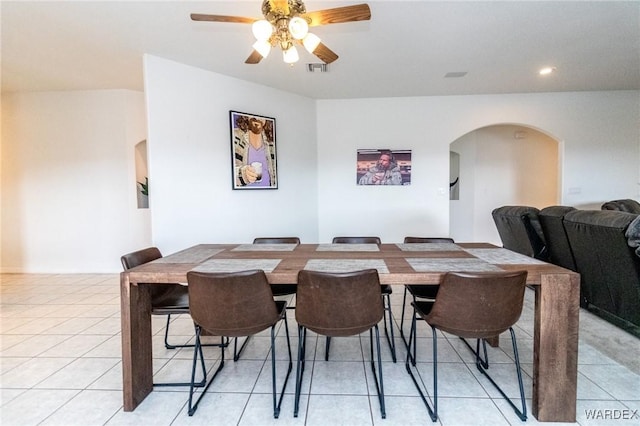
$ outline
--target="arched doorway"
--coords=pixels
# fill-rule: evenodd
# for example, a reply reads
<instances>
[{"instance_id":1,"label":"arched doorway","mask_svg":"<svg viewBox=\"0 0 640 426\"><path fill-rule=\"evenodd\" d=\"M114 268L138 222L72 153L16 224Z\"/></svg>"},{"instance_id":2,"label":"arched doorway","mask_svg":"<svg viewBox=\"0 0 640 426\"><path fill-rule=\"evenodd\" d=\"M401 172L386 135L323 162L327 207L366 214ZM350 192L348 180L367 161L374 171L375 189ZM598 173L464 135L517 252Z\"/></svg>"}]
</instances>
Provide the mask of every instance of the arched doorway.
<instances>
[{"instance_id":1,"label":"arched doorway","mask_svg":"<svg viewBox=\"0 0 640 426\"><path fill-rule=\"evenodd\" d=\"M137 198L137 208L148 208L149 205L148 200L148 187L147 142L145 139L136 144L134 149L135 153L136 192Z\"/></svg>"},{"instance_id":2,"label":"arched doorway","mask_svg":"<svg viewBox=\"0 0 640 426\"><path fill-rule=\"evenodd\" d=\"M500 245L501 242L491 216L491 212L494 208L505 205L526 205L541 208L559 203L559 197L561 185L560 158L560 142L539 130L519 124L498 124L477 129L462 136L450 144L450 151L458 155L460 173L456 191L459 198L450 200L450 234L457 241L486 241ZM456 180L453 175L451 181Z\"/></svg>"}]
</instances>

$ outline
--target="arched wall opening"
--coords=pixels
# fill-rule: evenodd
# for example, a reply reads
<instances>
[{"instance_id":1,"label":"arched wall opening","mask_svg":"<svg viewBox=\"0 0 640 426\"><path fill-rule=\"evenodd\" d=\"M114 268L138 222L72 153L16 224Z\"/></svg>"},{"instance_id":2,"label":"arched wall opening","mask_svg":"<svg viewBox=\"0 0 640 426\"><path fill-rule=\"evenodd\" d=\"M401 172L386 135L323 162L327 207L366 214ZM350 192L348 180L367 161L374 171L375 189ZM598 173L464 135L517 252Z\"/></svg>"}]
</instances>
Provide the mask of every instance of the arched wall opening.
<instances>
[{"instance_id":1,"label":"arched wall opening","mask_svg":"<svg viewBox=\"0 0 640 426\"><path fill-rule=\"evenodd\" d=\"M135 170L135 180L137 203L138 208L149 208L148 197L148 167L147 144L147 140L142 140L136 144L134 148Z\"/></svg>"},{"instance_id":2,"label":"arched wall opening","mask_svg":"<svg viewBox=\"0 0 640 426\"><path fill-rule=\"evenodd\" d=\"M451 176L451 182L458 178L456 191L459 199L450 199L450 235L457 241L486 241L502 245L491 215L492 210L503 205L525 205L540 208L560 203L561 186L561 155L562 143L540 130L523 124L504 123L491 125L474 130L462 136L450 144L450 152L457 154L459 176Z\"/></svg>"}]
</instances>

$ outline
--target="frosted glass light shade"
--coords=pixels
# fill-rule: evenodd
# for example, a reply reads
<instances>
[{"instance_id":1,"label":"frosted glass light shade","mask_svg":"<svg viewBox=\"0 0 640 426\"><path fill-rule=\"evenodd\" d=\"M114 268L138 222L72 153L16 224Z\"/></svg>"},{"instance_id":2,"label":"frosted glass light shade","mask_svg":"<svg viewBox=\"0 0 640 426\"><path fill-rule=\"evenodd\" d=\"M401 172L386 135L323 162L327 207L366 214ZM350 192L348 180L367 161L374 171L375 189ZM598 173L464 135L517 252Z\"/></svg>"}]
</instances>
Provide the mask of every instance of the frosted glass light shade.
<instances>
[{"instance_id":1,"label":"frosted glass light shade","mask_svg":"<svg viewBox=\"0 0 640 426\"><path fill-rule=\"evenodd\" d=\"M268 21L264 20L257 20L252 25L252 31L257 40L268 40L271 36L273 32L273 27Z\"/></svg>"},{"instance_id":2,"label":"frosted glass light shade","mask_svg":"<svg viewBox=\"0 0 640 426\"><path fill-rule=\"evenodd\" d=\"M293 64L299 60L299 56L295 46L291 46L290 48L285 51L283 51L283 59L285 63Z\"/></svg>"},{"instance_id":3,"label":"frosted glass light shade","mask_svg":"<svg viewBox=\"0 0 640 426\"><path fill-rule=\"evenodd\" d=\"M271 48L271 44L266 40L258 40L252 45L253 49L257 51L263 58L266 58L270 52Z\"/></svg>"},{"instance_id":4,"label":"frosted glass light shade","mask_svg":"<svg viewBox=\"0 0 640 426\"><path fill-rule=\"evenodd\" d=\"M290 20L288 27L291 34L294 39L301 40L307 35L308 31L308 26L307 21L299 17L295 17Z\"/></svg>"},{"instance_id":5,"label":"frosted glass light shade","mask_svg":"<svg viewBox=\"0 0 640 426\"><path fill-rule=\"evenodd\" d=\"M305 48L309 53L313 53L313 52L317 47L321 41L319 37L314 34L310 33L308 33L304 38L302 42Z\"/></svg>"}]
</instances>

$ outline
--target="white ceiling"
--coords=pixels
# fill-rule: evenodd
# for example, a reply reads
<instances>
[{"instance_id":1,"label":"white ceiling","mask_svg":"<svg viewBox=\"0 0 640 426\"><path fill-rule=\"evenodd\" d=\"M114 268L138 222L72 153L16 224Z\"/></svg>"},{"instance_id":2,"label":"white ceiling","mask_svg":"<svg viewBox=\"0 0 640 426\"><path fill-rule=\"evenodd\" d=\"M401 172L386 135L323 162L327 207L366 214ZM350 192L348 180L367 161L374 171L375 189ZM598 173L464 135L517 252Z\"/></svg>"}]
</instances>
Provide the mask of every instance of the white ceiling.
<instances>
[{"instance_id":1,"label":"white ceiling","mask_svg":"<svg viewBox=\"0 0 640 426\"><path fill-rule=\"evenodd\" d=\"M278 50L257 65L244 64L254 40L249 25L190 21L189 13L203 13L260 17L261 0L211 1L202 2L184 1L54 1L42 2L2 0L0 4L2 40L2 92L123 88L143 91L142 54L147 53L204 69L315 98L343 98L514 93L599 90L640 89L640 1L396 1L369 0L372 17L370 21L329 25L312 29L340 58L330 66L327 73L308 73L305 63L320 61L301 50L301 61L292 67L283 63ZM308 11L361 3L365 1L309 1L305 2ZM538 68L549 65L557 67L557 73L544 78L537 75ZM463 78L443 78L447 72L468 72Z\"/></svg>"}]
</instances>

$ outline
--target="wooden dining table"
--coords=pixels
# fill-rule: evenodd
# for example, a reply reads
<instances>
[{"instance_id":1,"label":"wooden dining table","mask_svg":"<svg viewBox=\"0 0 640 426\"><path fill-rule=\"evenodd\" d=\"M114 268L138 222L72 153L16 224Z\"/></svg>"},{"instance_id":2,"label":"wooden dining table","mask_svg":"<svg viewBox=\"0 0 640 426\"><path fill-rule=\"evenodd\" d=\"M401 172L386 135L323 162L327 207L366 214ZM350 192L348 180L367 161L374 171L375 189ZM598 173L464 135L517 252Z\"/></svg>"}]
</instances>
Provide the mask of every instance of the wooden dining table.
<instances>
[{"instance_id":1,"label":"wooden dining table","mask_svg":"<svg viewBox=\"0 0 640 426\"><path fill-rule=\"evenodd\" d=\"M298 272L303 269L334 272L342 272L373 268L378 270L381 284L404 285L438 284L447 271L475 271L528 270L527 283L535 292L535 303L533 341L533 384L531 410L538 421L559 422L576 422L576 408L579 302L579 274L487 243L416 243L410 244L259 244L200 244L121 273L121 307L123 394L125 411L133 411L153 389L151 311L149 287L156 283L185 283L188 271L229 272L253 269L264 270L271 284L296 284Z\"/></svg>"}]
</instances>

